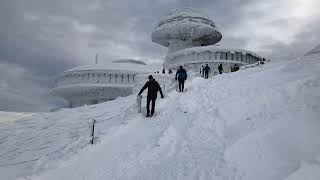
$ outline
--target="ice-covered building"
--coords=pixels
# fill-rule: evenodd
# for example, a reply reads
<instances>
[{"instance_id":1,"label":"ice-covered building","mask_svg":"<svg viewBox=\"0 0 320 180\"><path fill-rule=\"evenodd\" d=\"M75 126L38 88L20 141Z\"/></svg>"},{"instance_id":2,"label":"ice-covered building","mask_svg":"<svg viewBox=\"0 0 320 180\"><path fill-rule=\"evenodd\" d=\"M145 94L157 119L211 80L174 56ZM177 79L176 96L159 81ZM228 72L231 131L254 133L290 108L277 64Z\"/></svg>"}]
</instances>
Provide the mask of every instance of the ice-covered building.
<instances>
[{"instance_id":1,"label":"ice-covered building","mask_svg":"<svg viewBox=\"0 0 320 180\"><path fill-rule=\"evenodd\" d=\"M69 102L69 107L76 107L81 106L86 104L88 105L95 104L106 101L114 99L120 96L127 96L131 94L133 90L133 86L136 81L135 77L139 74L153 72L154 70L141 61L136 60L124 59L121 60L117 60L110 63L99 64L95 64L79 66L63 72L64 73L60 74L56 80L56 85L52 91L53 94L63 98Z\"/></svg>"},{"instance_id":2,"label":"ice-covered building","mask_svg":"<svg viewBox=\"0 0 320 180\"><path fill-rule=\"evenodd\" d=\"M222 39L222 34L218 31L214 22L207 16L195 9L191 8L183 8L181 9L175 9L165 16L156 27L151 36L152 41L168 48L168 53L163 64L166 69L176 69L179 65L183 65L188 69L192 69L196 71L200 70L201 66L208 64L210 65L213 72L217 73L217 68L219 64L223 64L224 72L229 72L234 65L245 65L255 63L258 61L262 60L262 57L253 52L241 49L235 49L219 48L214 45Z\"/></svg>"}]
</instances>

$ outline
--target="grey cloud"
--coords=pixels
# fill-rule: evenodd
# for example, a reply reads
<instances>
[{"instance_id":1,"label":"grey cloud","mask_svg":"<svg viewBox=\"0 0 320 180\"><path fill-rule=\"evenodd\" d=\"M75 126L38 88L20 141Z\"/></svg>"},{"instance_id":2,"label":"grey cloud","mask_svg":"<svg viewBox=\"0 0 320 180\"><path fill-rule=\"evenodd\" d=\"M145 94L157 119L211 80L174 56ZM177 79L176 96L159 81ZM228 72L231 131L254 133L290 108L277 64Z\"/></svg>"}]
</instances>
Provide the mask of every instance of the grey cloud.
<instances>
[{"instance_id":1,"label":"grey cloud","mask_svg":"<svg viewBox=\"0 0 320 180\"><path fill-rule=\"evenodd\" d=\"M58 0L54 1L42 0L5 0L0 2L0 59L17 64L37 76L31 76L35 78L39 75L47 80L36 79L32 82L38 84L38 88L48 89L53 86L53 78L62 71L77 65L92 63L94 59L95 53L99 53L102 61L108 61L119 58L132 58L141 59L151 62L160 62L164 59L167 49L157 44L151 42L150 36L153 29L160 19L172 9L187 6L189 1L185 0L94 0L90 1L84 0ZM289 43L275 38L264 31L271 27L276 31L283 34L282 27L289 27L293 24L303 24L304 19L294 19L277 14L273 14L273 10L278 8L279 1L271 0L260 1L252 0L192 0L192 7L202 10L212 18L223 35L221 46L236 48L248 48L268 57L277 59L300 56L318 43L319 37L318 17L314 17L315 23L310 22L306 29L295 29L296 32ZM287 7L282 7L284 15Z\"/></svg>"},{"instance_id":2,"label":"grey cloud","mask_svg":"<svg viewBox=\"0 0 320 180\"><path fill-rule=\"evenodd\" d=\"M19 65L11 63L3 62L0 65L0 78L1 76L0 85L0 111L22 111L26 112L33 111L48 111L52 108L56 107L52 104L57 104L64 105L64 102L57 99L49 96L49 88L40 85L39 82L48 80L44 77L37 76L25 69Z\"/></svg>"}]
</instances>

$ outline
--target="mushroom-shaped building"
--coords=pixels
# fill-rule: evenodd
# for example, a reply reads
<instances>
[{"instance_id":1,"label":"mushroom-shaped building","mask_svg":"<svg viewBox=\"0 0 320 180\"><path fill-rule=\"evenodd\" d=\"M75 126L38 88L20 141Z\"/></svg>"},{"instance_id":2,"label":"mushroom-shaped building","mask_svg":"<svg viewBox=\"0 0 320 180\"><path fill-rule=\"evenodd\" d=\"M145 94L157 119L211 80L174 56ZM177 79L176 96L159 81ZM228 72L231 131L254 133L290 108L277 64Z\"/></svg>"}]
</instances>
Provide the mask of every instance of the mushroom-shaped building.
<instances>
[{"instance_id":1,"label":"mushroom-shaped building","mask_svg":"<svg viewBox=\"0 0 320 180\"><path fill-rule=\"evenodd\" d=\"M56 86L53 88L52 93L63 98L69 102L69 107L76 107L81 106L86 104L88 105L95 104L106 101L114 99L120 96L127 96L132 94L133 86L136 80L135 78L137 74L146 73L151 71L145 63L141 61L133 60L120 60L114 61L110 63L99 64L85 65L76 67L66 71L59 75L56 81Z\"/></svg>"},{"instance_id":2,"label":"mushroom-shaped building","mask_svg":"<svg viewBox=\"0 0 320 180\"><path fill-rule=\"evenodd\" d=\"M218 48L214 45L222 39L222 35L216 28L215 24L208 16L204 15L198 10L191 8L184 8L180 9L175 9L163 18L152 33L151 37L152 41L168 48L168 53L164 62L164 67L170 69L176 69L179 65L183 65L188 69L192 69L197 71L205 64L209 64L212 68L214 72L218 72L217 68L219 64L222 64L225 72L231 71L231 69L235 64L244 65L254 63L262 59L260 56L252 52L240 49L234 49Z\"/></svg>"}]
</instances>

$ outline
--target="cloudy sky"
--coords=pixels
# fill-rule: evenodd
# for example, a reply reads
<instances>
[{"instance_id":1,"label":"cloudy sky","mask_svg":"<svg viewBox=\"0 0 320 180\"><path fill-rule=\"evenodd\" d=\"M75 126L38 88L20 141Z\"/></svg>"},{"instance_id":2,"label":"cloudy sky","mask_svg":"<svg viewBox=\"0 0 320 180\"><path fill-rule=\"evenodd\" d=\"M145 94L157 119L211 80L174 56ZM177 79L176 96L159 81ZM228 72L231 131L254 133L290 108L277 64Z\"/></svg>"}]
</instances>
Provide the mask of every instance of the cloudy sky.
<instances>
[{"instance_id":1,"label":"cloudy sky","mask_svg":"<svg viewBox=\"0 0 320 180\"><path fill-rule=\"evenodd\" d=\"M101 61L108 61L119 58L131 58L140 59L150 62L161 62L165 57L166 49L151 42L150 36L153 29L160 19L172 9L188 6L190 0L55 0L1 0L0 7L0 110L11 111L46 111L62 102L57 99L48 95L48 91L53 85L53 78L60 72L77 65L93 63L95 54L99 52ZM320 0L193 0L192 7L200 9L215 21L218 28L223 35L220 45L225 47L242 48L255 51L268 58L278 60L298 57L319 43L320 35L320 15L318 9L320 5Z\"/></svg>"}]
</instances>

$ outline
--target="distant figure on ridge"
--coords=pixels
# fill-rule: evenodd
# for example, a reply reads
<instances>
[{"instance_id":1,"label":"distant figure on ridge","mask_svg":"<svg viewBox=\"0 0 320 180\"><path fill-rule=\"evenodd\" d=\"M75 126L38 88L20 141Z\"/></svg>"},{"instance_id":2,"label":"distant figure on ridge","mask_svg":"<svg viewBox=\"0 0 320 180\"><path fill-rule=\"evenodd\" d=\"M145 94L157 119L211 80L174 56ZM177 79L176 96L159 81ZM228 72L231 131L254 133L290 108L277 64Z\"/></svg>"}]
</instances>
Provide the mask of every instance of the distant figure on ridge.
<instances>
[{"instance_id":1,"label":"distant figure on ridge","mask_svg":"<svg viewBox=\"0 0 320 180\"><path fill-rule=\"evenodd\" d=\"M147 113L146 117L152 117L155 111L155 104L157 97L157 92L160 91L161 97L162 98L164 98L161 88L158 82L154 79L152 75L149 75L148 79L150 80L143 86L138 95L139 96L141 95L146 88L148 88L147 100L147 104L146 109L147 107ZM152 103L151 110L151 116L150 113L150 102Z\"/></svg>"},{"instance_id":2,"label":"distant figure on ridge","mask_svg":"<svg viewBox=\"0 0 320 180\"><path fill-rule=\"evenodd\" d=\"M178 80L179 84L179 92L183 92L184 90L184 83L187 78L187 73L185 69L181 66L180 66L176 73L175 79Z\"/></svg>"},{"instance_id":3,"label":"distant figure on ridge","mask_svg":"<svg viewBox=\"0 0 320 180\"><path fill-rule=\"evenodd\" d=\"M222 74L223 72L223 68L221 63L218 67L219 74Z\"/></svg>"},{"instance_id":4,"label":"distant figure on ridge","mask_svg":"<svg viewBox=\"0 0 320 180\"><path fill-rule=\"evenodd\" d=\"M211 74L211 72L210 68L207 63L206 66L205 65L203 72L204 70L204 75L205 79L208 79L209 75L209 71Z\"/></svg>"}]
</instances>

